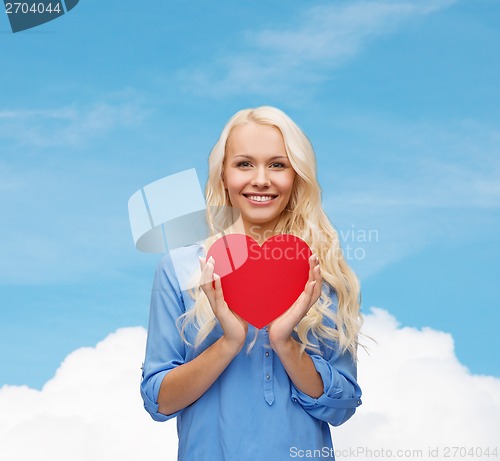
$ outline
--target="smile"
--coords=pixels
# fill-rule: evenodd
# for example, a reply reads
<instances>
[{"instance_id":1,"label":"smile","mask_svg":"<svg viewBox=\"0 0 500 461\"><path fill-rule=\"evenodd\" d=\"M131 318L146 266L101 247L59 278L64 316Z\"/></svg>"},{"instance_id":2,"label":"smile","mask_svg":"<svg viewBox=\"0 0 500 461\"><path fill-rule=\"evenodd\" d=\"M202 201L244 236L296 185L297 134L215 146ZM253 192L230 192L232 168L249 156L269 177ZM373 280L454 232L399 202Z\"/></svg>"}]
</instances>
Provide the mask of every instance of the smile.
<instances>
[{"instance_id":1,"label":"smile","mask_svg":"<svg viewBox=\"0 0 500 461\"><path fill-rule=\"evenodd\" d=\"M252 202L259 203L266 203L271 201L276 198L276 196L270 195L256 195L244 194L244 198L245 197Z\"/></svg>"}]
</instances>

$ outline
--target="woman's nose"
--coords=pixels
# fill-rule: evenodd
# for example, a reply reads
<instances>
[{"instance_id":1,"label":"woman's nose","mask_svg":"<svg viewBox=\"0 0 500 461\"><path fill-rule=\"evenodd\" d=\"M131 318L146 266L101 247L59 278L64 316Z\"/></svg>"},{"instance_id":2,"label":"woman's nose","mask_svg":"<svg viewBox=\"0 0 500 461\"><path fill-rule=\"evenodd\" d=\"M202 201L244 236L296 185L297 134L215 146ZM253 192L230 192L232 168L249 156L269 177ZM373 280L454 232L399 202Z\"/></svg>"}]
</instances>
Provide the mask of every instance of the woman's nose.
<instances>
[{"instance_id":1,"label":"woman's nose","mask_svg":"<svg viewBox=\"0 0 500 461\"><path fill-rule=\"evenodd\" d=\"M268 174L268 172L265 167L263 168L257 168L253 177L252 181L252 185L255 185L259 187L270 186L271 183Z\"/></svg>"}]
</instances>

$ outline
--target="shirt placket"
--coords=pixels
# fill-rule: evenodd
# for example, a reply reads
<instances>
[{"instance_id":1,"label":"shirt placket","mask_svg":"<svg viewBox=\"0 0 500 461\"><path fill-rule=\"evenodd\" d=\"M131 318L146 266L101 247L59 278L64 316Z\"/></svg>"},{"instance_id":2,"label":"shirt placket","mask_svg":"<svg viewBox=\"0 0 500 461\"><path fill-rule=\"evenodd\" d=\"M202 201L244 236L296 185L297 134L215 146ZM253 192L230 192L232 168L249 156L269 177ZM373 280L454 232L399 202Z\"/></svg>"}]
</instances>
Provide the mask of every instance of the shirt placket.
<instances>
[{"instance_id":1,"label":"shirt placket","mask_svg":"<svg viewBox=\"0 0 500 461\"><path fill-rule=\"evenodd\" d=\"M267 332L269 328L265 327L265 339L263 347L263 383L264 397L266 402L270 405L272 405L274 401L274 390L273 383L274 379L273 372L273 352L269 344Z\"/></svg>"}]
</instances>

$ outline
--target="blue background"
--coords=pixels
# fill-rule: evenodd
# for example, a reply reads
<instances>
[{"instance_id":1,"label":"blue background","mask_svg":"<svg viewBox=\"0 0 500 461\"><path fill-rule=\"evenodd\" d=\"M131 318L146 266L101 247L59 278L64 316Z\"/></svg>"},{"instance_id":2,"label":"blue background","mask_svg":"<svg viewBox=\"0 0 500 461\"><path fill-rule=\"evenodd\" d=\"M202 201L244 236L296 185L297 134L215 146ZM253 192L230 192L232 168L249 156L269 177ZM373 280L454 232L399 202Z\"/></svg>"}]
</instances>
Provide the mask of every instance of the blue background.
<instances>
[{"instance_id":1,"label":"blue background","mask_svg":"<svg viewBox=\"0 0 500 461\"><path fill-rule=\"evenodd\" d=\"M120 326L146 325L153 271L160 256L139 253L134 247L128 223L127 200L137 189L161 177L195 166L204 187L208 155L228 117L243 107L273 104L286 111L307 133L316 149L325 210L343 236L342 244L358 250L348 259L362 281L364 313L372 306L385 308L405 326L428 327L452 333L459 360L475 374L500 375L499 361L490 359L498 349L499 298L500 108L500 2L490 0L460 1L318 2L313 5L298 1L210 2L176 2L160 0L145 2L84 0L62 17L29 31L12 34L6 15L0 17L3 64L1 75L0 126L0 384L25 384L38 389L50 378L66 355L78 347L93 345ZM370 242L362 237L372 230Z\"/></svg>"}]
</instances>

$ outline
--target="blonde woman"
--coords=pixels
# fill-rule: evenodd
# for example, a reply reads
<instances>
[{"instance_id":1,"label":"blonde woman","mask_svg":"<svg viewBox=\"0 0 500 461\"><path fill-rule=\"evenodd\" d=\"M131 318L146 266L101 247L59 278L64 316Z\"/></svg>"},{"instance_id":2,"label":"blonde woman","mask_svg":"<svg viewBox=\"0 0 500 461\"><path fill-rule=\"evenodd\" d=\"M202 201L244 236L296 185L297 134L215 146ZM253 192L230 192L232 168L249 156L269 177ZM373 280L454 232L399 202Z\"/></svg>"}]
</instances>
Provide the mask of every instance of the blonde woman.
<instances>
[{"instance_id":1,"label":"blonde woman","mask_svg":"<svg viewBox=\"0 0 500 461\"><path fill-rule=\"evenodd\" d=\"M207 216L213 235L204 245L192 244L165 256L156 272L152 297L149 328L141 391L146 409L155 420L163 421L176 417L179 440L178 457L179 461L276 461L312 457L335 459L329 425L338 426L350 418L361 403L361 391L356 380L356 349L361 320L359 312L359 283L343 258L337 233L322 209L320 188L316 178L315 154L308 139L293 121L280 110L266 106L239 111L229 120L209 157L209 177L206 189L207 210L219 210ZM306 241L314 254L309 260L309 277L302 293L289 309L264 328L258 330L232 311L225 301L220 276L214 272L215 260L204 260L209 248L221 232L246 234L262 245L271 235L292 234ZM199 281L196 288L187 291L191 279Z\"/></svg>"}]
</instances>

